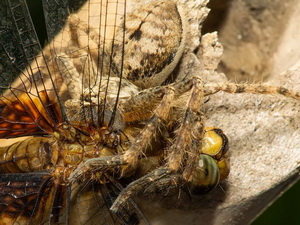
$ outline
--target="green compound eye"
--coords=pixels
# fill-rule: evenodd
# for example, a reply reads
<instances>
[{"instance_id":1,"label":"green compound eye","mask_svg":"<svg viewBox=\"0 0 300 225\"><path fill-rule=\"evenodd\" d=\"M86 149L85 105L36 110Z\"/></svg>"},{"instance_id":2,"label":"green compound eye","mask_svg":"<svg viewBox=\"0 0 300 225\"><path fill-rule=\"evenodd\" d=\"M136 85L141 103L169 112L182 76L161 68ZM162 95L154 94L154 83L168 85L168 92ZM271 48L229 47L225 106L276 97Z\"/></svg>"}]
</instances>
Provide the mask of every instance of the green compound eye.
<instances>
[{"instance_id":1,"label":"green compound eye","mask_svg":"<svg viewBox=\"0 0 300 225\"><path fill-rule=\"evenodd\" d=\"M204 194L212 190L219 184L220 178L220 173L218 165L212 157L207 155L201 154L199 158L198 164L192 176L192 180L188 183L188 186L192 194L201 195L199 194Z\"/></svg>"}]
</instances>

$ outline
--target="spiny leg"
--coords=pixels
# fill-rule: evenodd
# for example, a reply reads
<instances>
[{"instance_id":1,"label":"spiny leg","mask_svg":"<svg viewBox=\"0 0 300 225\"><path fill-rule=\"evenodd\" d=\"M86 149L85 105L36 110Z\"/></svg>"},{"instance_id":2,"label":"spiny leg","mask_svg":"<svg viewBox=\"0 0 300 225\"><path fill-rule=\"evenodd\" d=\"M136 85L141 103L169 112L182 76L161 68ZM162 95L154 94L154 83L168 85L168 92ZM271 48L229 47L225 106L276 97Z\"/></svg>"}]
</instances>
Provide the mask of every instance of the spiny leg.
<instances>
[{"instance_id":1,"label":"spiny leg","mask_svg":"<svg viewBox=\"0 0 300 225\"><path fill-rule=\"evenodd\" d=\"M174 99L174 89L170 87L164 87L165 93L160 103L154 111L153 115L140 133L139 137L137 137L130 147L125 153L124 155L124 159L128 164L132 165L136 165L137 162L139 157L142 153L142 152L147 146L149 142L154 135L153 135L157 130L158 128L162 123L164 121L168 118L172 100Z\"/></svg>"},{"instance_id":2,"label":"spiny leg","mask_svg":"<svg viewBox=\"0 0 300 225\"><path fill-rule=\"evenodd\" d=\"M181 176L177 174L172 174L171 170L165 167L160 167L151 172L144 176L132 182L124 189L122 191L115 201L111 207L111 211L117 212L122 206L125 203L131 198L135 196L142 191L146 190L148 189L150 185L155 185L155 187L166 188L166 187L170 187L170 185L180 183Z\"/></svg>"},{"instance_id":3,"label":"spiny leg","mask_svg":"<svg viewBox=\"0 0 300 225\"><path fill-rule=\"evenodd\" d=\"M90 174L96 171L101 171L101 169L105 169L106 170L110 168L113 168L127 164L125 161L123 156L101 156L103 157L89 159L83 163L79 164L77 168L73 171L69 177L69 181L72 183L78 180L86 174Z\"/></svg>"},{"instance_id":4,"label":"spiny leg","mask_svg":"<svg viewBox=\"0 0 300 225\"><path fill-rule=\"evenodd\" d=\"M179 132L178 137L172 147L168 164L169 168L173 170L178 170L182 163L183 155L187 152L189 152L187 157L190 162L194 161L196 162L198 152L201 147L199 143L198 147L193 140L201 140L203 133L203 127L202 116L199 110L201 109L203 95L202 92L202 83L200 79L196 77L185 81L183 81L172 85L177 96L187 92L192 89L191 95L186 113L183 124ZM140 149L144 149L146 146L150 137L153 136L153 132L155 132L159 123L158 119L166 118L171 105L170 102L173 97L166 93L163 98L165 98L156 109L154 114L147 125L145 127L140 136L125 154L125 160L129 163L135 163L141 153ZM163 87L157 87L140 93L124 104L125 105L123 109L125 120L126 122L134 120L131 118L139 118L138 115L130 115L131 112L139 111L134 107L138 107L144 103L144 108L148 108L152 103L154 99L159 99L163 92L163 90L171 85ZM187 174L191 172L193 165L186 170ZM186 151L188 147L190 150Z\"/></svg>"},{"instance_id":5,"label":"spiny leg","mask_svg":"<svg viewBox=\"0 0 300 225\"><path fill-rule=\"evenodd\" d=\"M77 15L73 14L69 17L69 19L68 20L71 32L71 35L72 39L76 44L79 48L83 49L88 47L87 52L88 50L91 55L92 59L97 59L99 55L100 51L99 46L102 46L99 39L98 40L99 35L99 31L98 31L94 28L89 27L85 22L81 21L79 17ZM86 40L88 37L88 41Z\"/></svg>"},{"instance_id":6,"label":"spiny leg","mask_svg":"<svg viewBox=\"0 0 300 225\"><path fill-rule=\"evenodd\" d=\"M76 100L80 99L80 89L81 77L74 64L72 61L71 57L65 54L59 54L56 59L57 65L61 75L63 78L66 85L68 89L68 91L71 96L71 98Z\"/></svg>"},{"instance_id":7,"label":"spiny leg","mask_svg":"<svg viewBox=\"0 0 300 225\"><path fill-rule=\"evenodd\" d=\"M200 153L201 145L201 141L203 137L204 129L203 121L203 117L200 110L202 105L203 99L203 90L202 81L197 77L192 78L193 84L191 94L185 114L185 116L181 126L179 129L174 142L171 147L169 151L169 155L167 159L167 165L171 170L176 171L180 169L185 164L185 168L183 173L183 177L186 181L190 178Z\"/></svg>"},{"instance_id":8,"label":"spiny leg","mask_svg":"<svg viewBox=\"0 0 300 225\"><path fill-rule=\"evenodd\" d=\"M176 173L167 167L161 167L128 185L124 190L118 197L111 208L111 210L116 211L131 197L142 191L146 191L151 186L160 187L162 188L167 187L173 183L177 184L182 182L182 177ZM228 83L221 85L213 84L209 84L205 85L204 94L205 96L216 93L219 91L224 91L230 93L245 93L276 94L280 94L292 98L299 99L300 95L299 92L294 91L284 88L265 85L259 84L239 84ZM202 101L199 101L200 95L195 91L191 91L197 96L192 96L186 113L185 120L187 119L189 121L192 109L196 109L201 106L197 105ZM174 161L175 169L178 165L178 159L181 160L184 152L178 150L173 152L169 153L174 155ZM180 137L185 134L185 127L182 132L179 132ZM200 128L202 123L202 119L198 121ZM179 142L185 143L185 139L178 141ZM201 138L195 138L195 140L201 140ZM173 163L170 159L168 163ZM173 146L176 146L176 140ZM183 127L185 123L190 124L184 121Z\"/></svg>"},{"instance_id":9,"label":"spiny leg","mask_svg":"<svg viewBox=\"0 0 300 225\"><path fill-rule=\"evenodd\" d=\"M171 189L178 188L182 188L196 194L203 194L215 188L219 184L220 178L220 170L225 169L216 164L216 160L212 157L205 154L201 154L199 158L199 164L193 176L193 180L188 184L181 174L175 172L164 166L158 168L138 179L129 184L119 195L113 204L111 210L116 212L121 209L124 204L133 197L139 194L144 193L155 193L163 191L167 194Z\"/></svg>"},{"instance_id":10,"label":"spiny leg","mask_svg":"<svg viewBox=\"0 0 300 225\"><path fill-rule=\"evenodd\" d=\"M163 86L159 86L140 91L137 95L133 96L128 100L121 105L124 118L125 122L131 122L149 119L153 111L160 103L165 93L165 89L171 87L175 90L175 96L179 96L191 90L193 86L193 79L188 79L174 84Z\"/></svg>"},{"instance_id":11,"label":"spiny leg","mask_svg":"<svg viewBox=\"0 0 300 225\"><path fill-rule=\"evenodd\" d=\"M174 97L174 90L171 87L165 88L165 94L161 102L158 107L154 110L154 114L148 123L145 127L141 132L140 136L136 139L129 149L125 152L124 156L114 156L102 157L90 159L83 163L78 166L73 172L70 177L70 181L75 181L88 172L93 172L94 170L98 170L102 167L106 168L129 164L134 165L136 164L140 154L142 154L142 150L146 147L150 139L153 135L157 128L161 123L162 121L166 120L169 114L171 103Z\"/></svg>"},{"instance_id":12,"label":"spiny leg","mask_svg":"<svg viewBox=\"0 0 300 225\"><path fill-rule=\"evenodd\" d=\"M149 192L149 187L152 189L169 187L173 184L181 184L183 179L191 177L192 169L196 166L195 163L197 162L201 147L201 139L203 135L203 122L201 113L199 112L203 96L202 89L202 81L198 78L192 78L192 82L193 86L191 95L184 120L177 137L171 148L170 156L166 167L161 167L144 176L129 184L121 193L116 200L111 208L112 211L116 211L131 197L142 191ZM183 177L175 172L181 167L184 162L187 167L184 171ZM187 161L183 162L182 161L186 153L187 157ZM146 126L145 130L150 131ZM197 144L193 143L197 140ZM136 149L135 152L139 152ZM158 108L163 105L161 104Z\"/></svg>"},{"instance_id":13,"label":"spiny leg","mask_svg":"<svg viewBox=\"0 0 300 225\"><path fill-rule=\"evenodd\" d=\"M263 84L246 84L230 83L218 84L212 83L208 83L204 85L204 96L206 96L214 94L220 91L223 91L229 93L241 93L262 94L277 94L281 95L299 100L300 98L300 92L299 92L282 87L278 86L274 86Z\"/></svg>"}]
</instances>

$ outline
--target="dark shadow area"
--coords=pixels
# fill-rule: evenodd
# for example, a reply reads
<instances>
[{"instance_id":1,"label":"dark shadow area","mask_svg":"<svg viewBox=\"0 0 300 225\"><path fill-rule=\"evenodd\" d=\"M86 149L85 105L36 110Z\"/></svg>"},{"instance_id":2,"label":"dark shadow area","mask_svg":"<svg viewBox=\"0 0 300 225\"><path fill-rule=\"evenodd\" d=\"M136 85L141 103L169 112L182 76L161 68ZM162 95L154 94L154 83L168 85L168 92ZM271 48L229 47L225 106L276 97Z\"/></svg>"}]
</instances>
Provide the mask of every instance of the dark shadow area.
<instances>
[{"instance_id":1,"label":"dark shadow area","mask_svg":"<svg viewBox=\"0 0 300 225\"><path fill-rule=\"evenodd\" d=\"M30 14L32 20L38 37L41 45L43 48L47 43L47 32L46 27L47 27L45 22L43 4L43 0L26 0L26 1ZM70 13L77 12L83 5L87 0L71 0L66 4L67 3L62 3L61 8L62 9L67 6L69 8L70 12ZM59 1L56 1L55 4L59 4ZM64 20L68 18L60 18ZM49 5L51 2L53 1L49 1ZM62 13L61 16L63 15Z\"/></svg>"},{"instance_id":2,"label":"dark shadow area","mask_svg":"<svg viewBox=\"0 0 300 225\"><path fill-rule=\"evenodd\" d=\"M299 181L285 193L278 199L261 215L251 224L254 225L267 225L265 224L280 225L285 224L296 225L300 224L299 210L300 206L300 197L299 193L300 187L300 183Z\"/></svg>"},{"instance_id":3,"label":"dark shadow area","mask_svg":"<svg viewBox=\"0 0 300 225\"><path fill-rule=\"evenodd\" d=\"M203 26L202 30L203 34L216 31L219 31L222 26L226 20L226 17L230 8L232 0L211 0L207 5L209 9L211 9L210 13L209 13L207 18L204 23Z\"/></svg>"},{"instance_id":4,"label":"dark shadow area","mask_svg":"<svg viewBox=\"0 0 300 225\"><path fill-rule=\"evenodd\" d=\"M42 47L44 47L47 36L46 28L43 11L42 4L42 0L26 0L27 4L31 17L33 23L39 40Z\"/></svg>"}]
</instances>

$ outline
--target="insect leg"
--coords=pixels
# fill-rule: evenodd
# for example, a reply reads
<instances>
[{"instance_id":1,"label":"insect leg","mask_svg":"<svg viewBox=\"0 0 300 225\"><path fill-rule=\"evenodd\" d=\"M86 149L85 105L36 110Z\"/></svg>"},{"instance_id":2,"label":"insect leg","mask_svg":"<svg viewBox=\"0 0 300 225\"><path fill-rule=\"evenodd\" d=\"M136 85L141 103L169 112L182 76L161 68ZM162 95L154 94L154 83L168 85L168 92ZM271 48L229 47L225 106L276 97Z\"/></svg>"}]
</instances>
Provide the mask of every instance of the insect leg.
<instances>
[{"instance_id":1,"label":"insect leg","mask_svg":"<svg viewBox=\"0 0 300 225\"><path fill-rule=\"evenodd\" d=\"M242 93L263 94L277 94L296 99L300 100L300 92L299 92L282 87L278 86L274 86L263 84L247 84L231 83L217 84L209 83L204 85L204 95L206 96L214 94L220 91L223 91L229 93Z\"/></svg>"},{"instance_id":2,"label":"insect leg","mask_svg":"<svg viewBox=\"0 0 300 225\"><path fill-rule=\"evenodd\" d=\"M201 141L203 137L204 131L203 118L202 114L200 110L202 105L203 97L203 90L202 81L198 77L192 78L193 83L193 87L185 114L185 116L181 126L178 131L176 138L169 151L169 154L167 164L171 170L176 171L180 169L183 165L183 164L187 166L184 171L183 176L186 180L188 174L191 174L192 170L195 165L199 155L201 147Z\"/></svg>"},{"instance_id":3,"label":"insect leg","mask_svg":"<svg viewBox=\"0 0 300 225\"><path fill-rule=\"evenodd\" d=\"M99 31L97 31L97 29L90 27L85 22L81 21L79 17L77 15L73 14L69 17L69 19L68 20L71 32L71 36L73 41L76 43L79 48L84 48L88 47L90 49L85 49L88 50L92 57L92 58L97 59L97 58L99 54L99 50L100 40L96 38L99 37ZM86 38L89 37L89 39Z\"/></svg>"},{"instance_id":4,"label":"insect leg","mask_svg":"<svg viewBox=\"0 0 300 225\"><path fill-rule=\"evenodd\" d=\"M132 165L136 165L138 159L142 152L147 146L151 138L156 131L160 124L168 118L172 100L174 99L174 89L170 87L166 88L165 86L165 93L163 98L158 106L154 111L153 115L143 129L140 134L125 153L124 158L127 163Z\"/></svg>"},{"instance_id":5,"label":"insect leg","mask_svg":"<svg viewBox=\"0 0 300 225\"><path fill-rule=\"evenodd\" d=\"M124 160L124 156L104 156L102 157L89 159L83 163L80 164L71 174L69 178L69 180L71 183L76 181L88 174L88 176L95 171L100 171L101 169L105 169L113 168L119 166L125 165L128 163Z\"/></svg>"},{"instance_id":6,"label":"insect leg","mask_svg":"<svg viewBox=\"0 0 300 225\"><path fill-rule=\"evenodd\" d=\"M159 167L161 168L158 168L153 171L129 184L120 194L115 201L111 207L112 211L116 212L121 208L124 203L128 201L131 197L135 196L142 191L145 190L152 184L156 185L157 183L158 182L164 186L163 188L168 186L172 183L174 184L178 183L180 179L179 175L172 174L172 172L170 169L163 167ZM163 182L163 181L167 181L168 182Z\"/></svg>"},{"instance_id":7,"label":"insect leg","mask_svg":"<svg viewBox=\"0 0 300 225\"><path fill-rule=\"evenodd\" d=\"M165 89L169 87L174 88L175 96L179 96L187 92L192 89L193 85L193 79L187 79L174 84L175 85L159 86L140 91L137 95L132 96L132 97L122 104L122 110L125 122L131 122L143 120L150 118L154 109L160 104L161 100L165 94Z\"/></svg>"}]
</instances>

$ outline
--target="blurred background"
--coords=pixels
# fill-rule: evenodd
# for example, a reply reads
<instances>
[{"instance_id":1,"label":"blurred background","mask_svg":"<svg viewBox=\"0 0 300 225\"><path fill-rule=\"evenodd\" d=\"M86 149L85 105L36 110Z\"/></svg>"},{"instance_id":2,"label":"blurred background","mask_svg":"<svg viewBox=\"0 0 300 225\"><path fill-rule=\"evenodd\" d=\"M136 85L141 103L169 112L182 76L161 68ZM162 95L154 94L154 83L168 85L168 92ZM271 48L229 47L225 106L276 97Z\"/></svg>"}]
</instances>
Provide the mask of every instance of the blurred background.
<instances>
[{"instance_id":1,"label":"blurred background","mask_svg":"<svg viewBox=\"0 0 300 225\"><path fill-rule=\"evenodd\" d=\"M292 187L277 200L262 214L251 224L254 225L281 225L285 224L294 225L300 225L300 218L299 214L300 210L300 182L299 182ZM42 45L45 43L46 35L45 24L43 18L43 12L42 7L41 0L27 0L27 3L39 38ZM222 11L222 7L218 8L215 3L212 8L212 12L219 13L222 18L226 12Z\"/></svg>"},{"instance_id":2,"label":"blurred background","mask_svg":"<svg viewBox=\"0 0 300 225\"><path fill-rule=\"evenodd\" d=\"M280 197L262 214L251 224L254 225L287 225L285 224L292 225L299 225L300 223L300 218L299 214L300 210L300 182L298 182Z\"/></svg>"}]
</instances>

